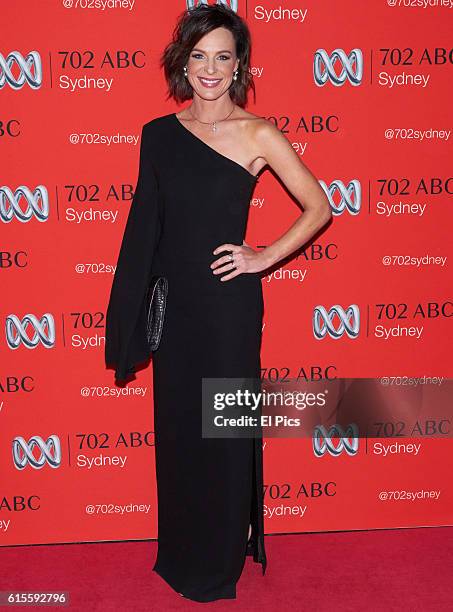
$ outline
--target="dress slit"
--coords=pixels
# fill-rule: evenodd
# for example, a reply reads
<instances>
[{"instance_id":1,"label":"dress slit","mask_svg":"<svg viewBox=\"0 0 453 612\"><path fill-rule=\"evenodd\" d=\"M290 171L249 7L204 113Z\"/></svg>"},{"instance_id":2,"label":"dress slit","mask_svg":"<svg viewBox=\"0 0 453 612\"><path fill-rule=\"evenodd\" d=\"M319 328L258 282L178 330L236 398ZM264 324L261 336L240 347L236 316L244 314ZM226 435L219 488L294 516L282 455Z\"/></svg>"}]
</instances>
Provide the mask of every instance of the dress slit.
<instances>
[{"instance_id":1,"label":"dress slit","mask_svg":"<svg viewBox=\"0 0 453 612\"><path fill-rule=\"evenodd\" d=\"M253 470L252 495L250 519L252 527L252 532L247 545L247 556L252 556L254 561L262 564L262 574L264 575L266 570L267 564L266 556L264 550L264 525L261 519L263 514L262 493L263 488L260 484L261 478L259 478L260 473L258 470L257 451L259 445L262 450L262 440L259 438L253 438Z\"/></svg>"}]
</instances>

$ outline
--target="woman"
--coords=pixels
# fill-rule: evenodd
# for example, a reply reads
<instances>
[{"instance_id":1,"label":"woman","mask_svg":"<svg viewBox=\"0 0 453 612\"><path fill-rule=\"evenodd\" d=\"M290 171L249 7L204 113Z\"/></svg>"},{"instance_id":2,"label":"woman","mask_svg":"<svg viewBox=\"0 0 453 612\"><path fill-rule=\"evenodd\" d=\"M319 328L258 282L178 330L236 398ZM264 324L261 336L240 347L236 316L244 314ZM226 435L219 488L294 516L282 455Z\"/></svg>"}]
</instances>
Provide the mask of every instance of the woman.
<instances>
[{"instance_id":1,"label":"woman","mask_svg":"<svg viewBox=\"0 0 453 612\"><path fill-rule=\"evenodd\" d=\"M247 554L260 564L264 575L267 561L264 544L262 438L220 438L202 436L202 378L260 378L260 349L264 300L259 273L299 248L325 224L331 215L328 201L317 180L301 162L285 137L269 122L244 110L248 89L253 86L249 71L250 37L246 24L235 12L223 5L202 5L181 15L161 59L171 96L179 103L191 99L191 104L179 112L155 118L143 126L138 181L125 230L107 312L106 329L106 362L115 365L117 380L126 379L146 357L144 296L151 274L164 275L168 281L167 305L160 345L153 358L154 418L158 511L158 555L153 569L177 592L190 599L203 602L236 597L236 588ZM260 170L268 164L305 208L304 214L277 240L259 252L243 243L250 200Z\"/></svg>"}]
</instances>

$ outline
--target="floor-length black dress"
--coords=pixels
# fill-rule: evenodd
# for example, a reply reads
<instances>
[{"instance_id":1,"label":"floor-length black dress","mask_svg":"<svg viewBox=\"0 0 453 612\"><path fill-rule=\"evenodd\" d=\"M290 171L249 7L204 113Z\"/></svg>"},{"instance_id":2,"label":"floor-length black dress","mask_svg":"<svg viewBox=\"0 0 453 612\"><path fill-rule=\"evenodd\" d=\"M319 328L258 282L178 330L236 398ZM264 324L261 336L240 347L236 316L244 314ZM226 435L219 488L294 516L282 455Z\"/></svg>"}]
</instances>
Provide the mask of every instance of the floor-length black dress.
<instances>
[{"instance_id":1,"label":"floor-length black dress","mask_svg":"<svg viewBox=\"0 0 453 612\"><path fill-rule=\"evenodd\" d=\"M160 346L153 356L154 419L156 470L158 501L158 555L153 569L178 592L197 601L211 601L222 598L236 598L236 588L247 554L262 565L264 575L267 563L264 543L262 435L246 438L202 438L201 427L202 377L248 377L259 380L263 305L261 280L258 273L243 273L227 281L219 280L225 273L214 275L209 265L227 252L213 255L213 250L224 243L243 244L251 196L257 179L245 167L220 153L188 130L173 113L156 118L144 125L142 132L139 175L121 247L106 316L106 363L114 365L117 379L122 380L150 355L144 338L145 314L144 298L150 275L161 274L168 278L167 306ZM252 527L251 541L246 542L250 523Z\"/></svg>"}]
</instances>

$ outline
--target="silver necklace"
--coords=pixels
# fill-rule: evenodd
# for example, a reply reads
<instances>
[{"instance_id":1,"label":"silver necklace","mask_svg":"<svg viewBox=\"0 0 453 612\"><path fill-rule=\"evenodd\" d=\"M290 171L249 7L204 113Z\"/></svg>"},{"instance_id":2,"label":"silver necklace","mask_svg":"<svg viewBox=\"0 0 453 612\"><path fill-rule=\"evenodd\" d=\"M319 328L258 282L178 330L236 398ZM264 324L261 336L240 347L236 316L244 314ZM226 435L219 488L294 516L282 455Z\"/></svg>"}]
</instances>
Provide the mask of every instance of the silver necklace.
<instances>
[{"instance_id":1,"label":"silver necklace","mask_svg":"<svg viewBox=\"0 0 453 612\"><path fill-rule=\"evenodd\" d=\"M215 122L206 122L202 121L195 117L191 111L189 111L191 115L194 119L200 123L213 126L212 127L212 131L215 132L217 131L217 123L218 123L227 119L232 113L235 109L234 105L233 108L227 116L223 119L214 121Z\"/></svg>"}]
</instances>

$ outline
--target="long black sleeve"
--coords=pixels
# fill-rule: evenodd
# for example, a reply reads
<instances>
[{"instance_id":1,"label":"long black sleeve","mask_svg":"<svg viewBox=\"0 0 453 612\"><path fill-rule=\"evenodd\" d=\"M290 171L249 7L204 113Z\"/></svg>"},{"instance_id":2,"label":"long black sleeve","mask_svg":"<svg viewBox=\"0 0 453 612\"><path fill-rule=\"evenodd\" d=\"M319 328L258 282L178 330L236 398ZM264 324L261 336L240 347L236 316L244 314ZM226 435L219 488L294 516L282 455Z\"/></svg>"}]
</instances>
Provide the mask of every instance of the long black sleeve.
<instances>
[{"instance_id":1,"label":"long black sleeve","mask_svg":"<svg viewBox=\"0 0 453 612\"><path fill-rule=\"evenodd\" d=\"M123 380L136 371L135 366L149 357L150 353L146 339L146 308L145 299L154 254L161 228L159 212L159 203L158 182L152 161L151 148L152 143L148 123L142 127L140 150L139 172L136 187L129 212L120 249L106 314L105 339L105 363L115 367L115 379Z\"/></svg>"}]
</instances>

